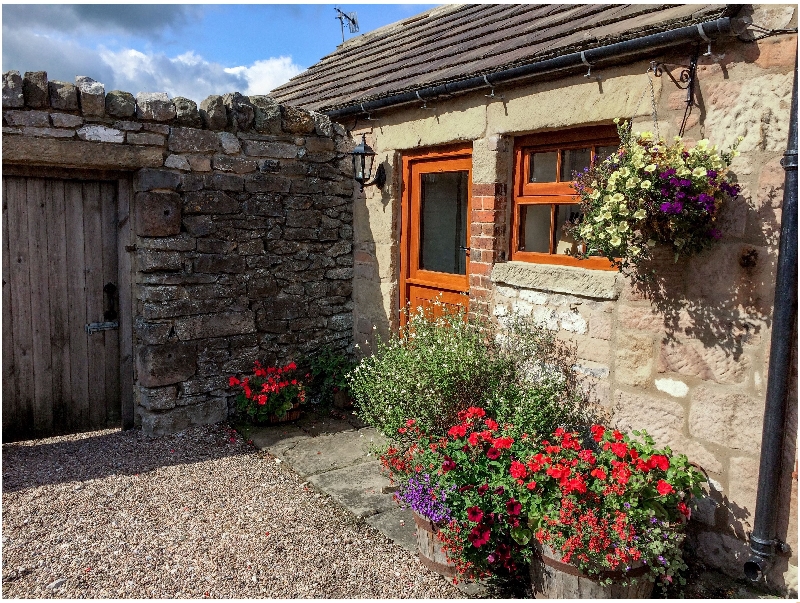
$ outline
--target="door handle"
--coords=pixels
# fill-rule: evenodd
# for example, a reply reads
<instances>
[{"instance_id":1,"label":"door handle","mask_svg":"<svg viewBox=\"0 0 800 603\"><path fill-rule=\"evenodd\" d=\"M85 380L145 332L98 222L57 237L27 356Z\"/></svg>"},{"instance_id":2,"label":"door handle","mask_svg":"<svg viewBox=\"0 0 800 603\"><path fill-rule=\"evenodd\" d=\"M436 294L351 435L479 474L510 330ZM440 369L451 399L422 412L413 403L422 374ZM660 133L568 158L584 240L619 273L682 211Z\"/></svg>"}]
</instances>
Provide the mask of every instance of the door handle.
<instances>
[{"instance_id":1,"label":"door handle","mask_svg":"<svg viewBox=\"0 0 800 603\"><path fill-rule=\"evenodd\" d=\"M104 312L104 317L106 321L113 321L117 319L118 315L115 308L116 304L116 296L117 288L114 283L109 282L104 286L103 290L107 298L106 310Z\"/></svg>"}]
</instances>

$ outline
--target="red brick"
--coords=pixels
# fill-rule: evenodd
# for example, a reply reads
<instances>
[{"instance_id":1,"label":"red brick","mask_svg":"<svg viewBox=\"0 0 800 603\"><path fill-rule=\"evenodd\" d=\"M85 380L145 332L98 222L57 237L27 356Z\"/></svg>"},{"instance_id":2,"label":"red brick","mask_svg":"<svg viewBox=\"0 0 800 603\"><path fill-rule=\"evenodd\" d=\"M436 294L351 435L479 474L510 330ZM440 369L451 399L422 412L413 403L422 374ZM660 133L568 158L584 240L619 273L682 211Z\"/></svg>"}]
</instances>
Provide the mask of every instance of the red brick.
<instances>
[{"instance_id":1,"label":"red brick","mask_svg":"<svg viewBox=\"0 0 800 603\"><path fill-rule=\"evenodd\" d=\"M487 276L491 273L492 265L493 264L480 262L470 261L470 274L486 275Z\"/></svg>"},{"instance_id":2,"label":"red brick","mask_svg":"<svg viewBox=\"0 0 800 603\"><path fill-rule=\"evenodd\" d=\"M480 237L472 237L471 240L470 247L473 249L493 249L497 240L493 237L488 237L482 236Z\"/></svg>"},{"instance_id":3,"label":"red brick","mask_svg":"<svg viewBox=\"0 0 800 603\"><path fill-rule=\"evenodd\" d=\"M472 222L477 223L484 223L493 224L496 220L498 216L499 212L490 210L472 210Z\"/></svg>"},{"instance_id":4,"label":"red brick","mask_svg":"<svg viewBox=\"0 0 800 603\"><path fill-rule=\"evenodd\" d=\"M490 296L490 291L485 289L475 288L476 289L470 288L470 300L475 299L483 301L488 299Z\"/></svg>"},{"instance_id":5,"label":"red brick","mask_svg":"<svg viewBox=\"0 0 800 603\"><path fill-rule=\"evenodd\" d=\"M486 276L475 274L470 274L469 280L470 288L480 288L490 290L492 287L492 283L490 278Z\"/></svg>"}]
</instances>

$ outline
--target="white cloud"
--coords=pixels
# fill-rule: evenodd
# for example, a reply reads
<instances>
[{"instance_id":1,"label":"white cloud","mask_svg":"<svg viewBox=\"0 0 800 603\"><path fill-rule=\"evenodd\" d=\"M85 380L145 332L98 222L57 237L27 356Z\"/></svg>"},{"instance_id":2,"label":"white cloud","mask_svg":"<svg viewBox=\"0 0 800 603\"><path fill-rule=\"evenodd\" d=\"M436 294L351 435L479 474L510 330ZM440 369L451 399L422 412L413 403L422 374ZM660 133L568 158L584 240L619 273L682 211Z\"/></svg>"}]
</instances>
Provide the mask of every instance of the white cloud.
<instances>
[{"instance_id":1,"label":"white cloud","mask_svg":"<svg viewBox=\"0 0 800 603\"><path fill-rule=\"evenodd\" d=\"M242 66L224 69L228 73L243 77L247 80L247 89L242 93L248 95L268 94L271 90L284 83L301 72L303 68L295 64L291 57L283 56L264 60L259 60L248 67Z\"/></svg>"}]
</instances>

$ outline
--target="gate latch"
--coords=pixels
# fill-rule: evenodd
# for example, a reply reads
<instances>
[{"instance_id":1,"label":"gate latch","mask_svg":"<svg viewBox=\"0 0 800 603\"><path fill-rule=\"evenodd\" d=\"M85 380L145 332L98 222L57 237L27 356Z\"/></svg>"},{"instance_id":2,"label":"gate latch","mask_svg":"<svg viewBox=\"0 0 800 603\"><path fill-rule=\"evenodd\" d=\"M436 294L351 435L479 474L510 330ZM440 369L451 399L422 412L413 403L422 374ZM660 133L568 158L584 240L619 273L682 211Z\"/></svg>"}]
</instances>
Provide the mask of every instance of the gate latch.
<instances>
[{"instance_id":1,"label":"gate latch","mask_svg":"<svg viewBox=\"0 0 800 603\"><path fill-rule=\"evenodd\" d=\"M85 325L85 330L88 335L101 331L118 329L119 325L119 321L110 321L106 322L100 322L90 323Z\"/></svg>"}]
</instances>

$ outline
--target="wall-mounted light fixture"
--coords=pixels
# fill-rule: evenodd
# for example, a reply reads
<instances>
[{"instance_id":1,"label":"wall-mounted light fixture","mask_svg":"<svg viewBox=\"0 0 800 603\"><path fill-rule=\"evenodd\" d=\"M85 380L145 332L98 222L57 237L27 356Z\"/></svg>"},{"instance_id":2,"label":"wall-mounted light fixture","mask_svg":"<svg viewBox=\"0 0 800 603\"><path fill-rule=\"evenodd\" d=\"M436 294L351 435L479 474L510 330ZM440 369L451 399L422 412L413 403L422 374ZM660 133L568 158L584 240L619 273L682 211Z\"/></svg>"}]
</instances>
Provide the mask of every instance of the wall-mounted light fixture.
<instances>
[{"instance_id":1,"label":"wall-mounted light fixture","mask_svg":"<svg viewBox=\"0 0 800 603\"><path fill-rule=\"evenodd\" d=\"M359 183L361 192L363 192L365 186L375 185L381 190L386 182L386 174L383 165L379 164L373 180L368 182L371 176L374 159L376 155L374 151L366 142L365 135L362 134L362 141L352 152L353 167L354 179Z\"/></svg>"}]
</instances>

